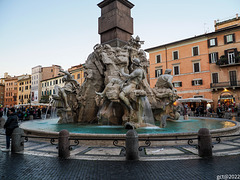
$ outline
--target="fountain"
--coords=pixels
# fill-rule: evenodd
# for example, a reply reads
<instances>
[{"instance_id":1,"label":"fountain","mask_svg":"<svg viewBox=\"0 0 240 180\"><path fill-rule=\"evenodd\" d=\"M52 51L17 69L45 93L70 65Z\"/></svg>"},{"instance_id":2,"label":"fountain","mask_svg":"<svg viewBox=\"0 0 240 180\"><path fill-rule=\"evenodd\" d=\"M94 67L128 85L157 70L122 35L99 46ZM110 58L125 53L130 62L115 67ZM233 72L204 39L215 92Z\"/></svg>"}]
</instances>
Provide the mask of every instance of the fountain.
<instances>
[{"instance_id":1,"label":"fountain","mask_svg":"<svg viewBox=\"0 0 240 180\"><path fill-rule=\"evenodd\" d=\"M136 128L148 126L155 126L155 120L160 122L160 127L166 127L166 119L168 118L177 120L180 116L174 103L178 97L175 89L173 88L171 70L167 69L164 75L161 75L158 79L156 86L152 89L148 83L146 70L148 69L148 62L144 52L141 48L140 37L132 38L124 47L113 47L108 44L102 45L98 44L94 46L94 52L90 54L85 63L86 79L84 83L80 86L72 77L68 72L60 71L66 75L62 78L66 85L62 88L56 87L57 94L53 96L53 105L58 108L58 114L60 118L59 123L78 123L87 124L110 125L123 125L129 123Z\"/></svg>"},{"instance_id":2,"label":"fountain","mask_svg":"<svg viewBox=\"0 0 240 180\"><path fill-rule=\"evenodd\" d=\"M53 95L52 106L57 108L57 112L59 119L50 119L46 120L25 122L21 126L25 131L26 134L32 134L48 136L57 136L60 129L66 129L71 133L70 136L81 138L99 138L103 137L120 138L124 138L127 131L124 127L129 126L133 126L139 135L139 138L156 138L163 137L167 138L176 137L196 137L198 130L203 127L209 128L212 135L218 135L234 133L239 130L239 123L233 121L199 120L194 119L184 120L180 118L179 110L179 106L174 105L178 97L177 91L173 88L171 70L167 69L164 74L159 77L154 88L150 88L147 79L147 74L148 62L144 52L140 48L139 37L132 38L128 44L122 47L112 47L107 44L94 46L94 52L90 54L85 64L86 74L86 81L80 86L77 81L73 79L70 73L62 71L65 75L63 79L66 85L62 88L55 86L57 94Z\"/></svg>"},{"instance_id":3,"label":"fountain","mask_svg":"<svg viewBox=\"0 0 240 180\"><path fill-rule=\"evenodd\" d=\"M138 36L133 38L131 26L133 26L132 20L130 16L130 10L133 6L129 1L125 0L105 0L98 4L102 9L102 17L100 17L99 33L101 34L101 43L94 46L93 51L88 57L85 63L85 82L81 85L66 71L60 71L66 75L62 78L65 84L62 88L55 86L56 92L53 96L52 107L57 107L57 114L59 118L54 120L34 121L36 125L29 122L23 123L21 127L29 134L56 136L61 129L68 128L72 136L79 137L124 137L127 130L123 127L131 126L135 128L139 134L139 138L155 137L192 136L196 136L198 129L212 123L211 119L207 121L201 120L197 123L193 120L186 121L182 120L178 120L180 116L178 107L173 104L178 98L177 91L173 88L172 81L171 69L166 69L164 74L159 77L154 88L150 87L147 74L149 65L145 52L141 48L142 42ZM210 127L212 133L218 134L237 131L239 127L239 123L223 121L221 126ZM108 20L118 21L120 23L114 22L110 25ZM124 13L108 13L109 10ZM194 129L187 130L188 127L198 127ZM109 134L108 129L114 129ZM34 128L37 124L38 128Z\"/></svg>"}]
</instances>

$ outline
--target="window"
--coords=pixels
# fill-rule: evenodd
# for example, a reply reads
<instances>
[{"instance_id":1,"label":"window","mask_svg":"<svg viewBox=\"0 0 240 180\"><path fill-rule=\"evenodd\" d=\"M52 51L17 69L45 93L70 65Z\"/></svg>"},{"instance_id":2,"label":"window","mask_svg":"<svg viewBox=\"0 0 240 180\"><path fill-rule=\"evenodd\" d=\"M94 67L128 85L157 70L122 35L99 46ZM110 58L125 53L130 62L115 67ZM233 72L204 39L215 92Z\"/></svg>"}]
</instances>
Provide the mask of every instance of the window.
<instances>
[{"instance_id":1,"label":"window","mask_svg":"<svg viewBox=\"0 0 240 180\"><path fill-rule=\"evenodd\" d=\"M218 52L212 52L214 53L210 53L209 56L209 63L216 63L218 59Z\"/></svg>"},{"instance_id":2,"label":"window","mask_svg":"<svg viewBox=\"0 0 240 180\"><path fill-rule=\"evenodd\" d=\"M50 90L50 95L52 95L52 90Z\"/></svg>"},{"instance_id":3,"label":"window","mask_svg":"<svg viewBox=\"0 0 240 180\"><path fill-rule=\"evenodd\" d=\"M21 91L21 87L19 87L19 91Z\"/></svg>"},{"instance_id":4,"label":"window","mask_svg":"<svg viewBox=\"0 0 240 180\"><path fill-rule=\"evenodd\" d=\"M182 87L182 82L173 82L173 86L176 87Z\"/></svg>"},{"instance_id":5,"label":"window","mask_svg":"<svg viewBox=\"0 0 240 180\"><path fill-rule=\"evenodd\" d=\"M173 75L179 75L180 74L179 67L180 66L174 66L173 69Z\"/></svg>"},{"instance_id":6,"label":"window","mask_svg":"<svg viewBox=\"0 0 240 180\"><path fill-rule=\"evenodd\" d=\"M228 63L230 64L234 64L235 62L235 53L233 52L229 52L228 55Z\"/></svg>"},{"instance_id":7,"label":"window","mask_svg":"<svg viewBox=\"0 0 240 180\"><path fill-rule=\"evenodd\" d=\"M76 76L72 75L72 78L75 79L75 77Z\"/></svg>"},{"instance_id":8,"label":"window","mask_svg":"<svg viewBox=\"0 0 240 180\"><path fill-rule=\"evenodd\" d=\"M173 60L179 59L178 51L173 51Z\"/></svg>"},{"instance_id":9,"label":"window","mask_svg":"<svg viewBox=\"0 0 240 180\"><path fill-rule=\"evenodd\" d=\"M224 37L224 43L226 44L235 42L235 35L234 34L230 34L225 36Z\"/></svg>"},{"instance_id":10,"label":"window","mask_svg":"<svg viewBox=\"0 0 240 180\"><path fill-rule=\"evenodd\" d=\"M204 98L204 96L200 95L196 95L198 96L194 96L194 98Z\"/></svg>"},{"instance_id":11,"label":"window","mask_svg":"<svg viewBox=\"0 0 240 180\"><path fill-rule=\"evenodd\" d=\"M196 74L196 72L200 72L200 63L198 62L194 63L193 64L193 70Z\"/></svg>"},{"instance_id":12,"label":"window","mask_svg":"<svg viewBox=\"0 0 240 180\"><path fill-rule=\"evenodd\" d=\"M156 58L156 63L161 63L161 55L157 55Z\"/></svg>"},{"instance_id":13,"label":"window","mask_svg":"<svg viewBox=\"0 0 240 180\"><path fill-rule=\"evenodd\" d=\"M233 86L237 86L237 78L236 71L229 71L230 85Z\"/></svg>"},{"instance_id":14,"label":"window","mask_svg":"<svg viewBox=\"0 0 240 180\"><path fill-rule=\"evenodd\" d=\"M163 74L163 70L161 69L156 69L155 72L155 77L158 77L162 75Z\"/></svg>"},{"instance_id":15,"label":"window","mask_svg":"<svg viewBox=\"0 0 240 180\"><path fill-rule=\"evenodd\" d=\"M50 81L50 86L52 86L52 81Z\"/></svg>"},{"instance_id":16,"label":"window","mask_svg":"<svg viewBox=\"0 0 240 180\"><path fill-rule=\"evenodd\" d=\"M212 38L214 39L209 39L208 42L208 47L212 47L217 46L217 38Z\"/></svg>"},{"instance_id":17,"label":"window","mask_svg":"<svg viewBox=\"0 0 240 180\"><path fill-rule=\"evenodd\" d=\"M77 79L80 79L80 74L78 74L77 77Z\"/></svg>"},{"instance_id":18,"label":"window","mask_svg":"<svg viewBox=\"0 0 240 180\"><path fill-rule=\"evenodd\" d=\"M203 84L202 79L194 79L196 80L192 80L192 84L193 86L202 85Z\"/></svg>"},{"instance_id":19,"label":"window","mask_svg":"<svg viewBox=\"0 0 240 180\"><path fill-rule=\"evenodd\" d=\"M218 73L212 73L212 83L218 83Z\"/></svg>"},{"instance_id":20,"label":"window","mask_svg":"<svg viewBox=\"0 0 240 180\"><path fill-rule=\"evenodd\" d=\"M58 84L58 80L56 80L56 84Z\"/></svg>"},{"instance_id":21,"label":"window","mask_svg":"<svg viewBox=\"0 0 240 180\"><path fill-rule=\"evenodd\" d=\"M28 90L28 86L25 86L25 90Z\"/></svg>"},{"instance_id":22,"label":"window","mask_svg":"<svg viewBox=\"0 0 240 180\"><path fill-rule=\"evenodd\" d=\"M51 69L51 72L53 72L53 69Z\"/></svg>"},{"instance_id":23,"label":"window","mask_svg":"<svg viewBox=\"0 0 240 180\"><path fill-rule=\"evenodd\" d=\"M198 46L196 46L192 48L192 55L194 56L198 56L199 54L199 50Z\"/></svg>"}]
</instances>

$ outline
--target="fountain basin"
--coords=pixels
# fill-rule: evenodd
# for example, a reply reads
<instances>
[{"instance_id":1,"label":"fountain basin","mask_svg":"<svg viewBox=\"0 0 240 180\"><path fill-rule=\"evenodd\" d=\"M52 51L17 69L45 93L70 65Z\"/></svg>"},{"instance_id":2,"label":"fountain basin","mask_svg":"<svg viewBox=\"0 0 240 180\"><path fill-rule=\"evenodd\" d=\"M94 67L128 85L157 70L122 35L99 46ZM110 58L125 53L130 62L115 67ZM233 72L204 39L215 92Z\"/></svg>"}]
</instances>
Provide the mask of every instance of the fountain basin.
<instances>
[{"instance_id":1,"label":"fountain basin","mask_svg":"<svg viewBox=\"0 0 240 180\"><path fill-rule=\"evenodd\" d=\"M24 122L20 126L24 131L28 135L32 135L48 137L53 137L57 138L59 133L63 129L67 129L70 133L70 137L73 138L83 139L80 143L88 144L101 145L111 145L113 139L122 140L121 144L124 144L125 139L127 130L122 127L124 126L100 126L92 125L70 124L57 124L58 119L50 119L46 120L36 120ZM236 121L226 120L206 119L196 118L192 118L188 120L168 121L167 128L141 128L137 129L138 136L140 141L148 138L153 139L173 139L192 138L196 138L199 128L209 128L210 132L213 137L218 136L229 135L239 133L240 128L240 124ZM153 145L161 145L184 144L188 143L185 141L154 141ZM96 139L105 139L105 141L102 140L100 141ZM89 139L95 139L90 141Z\"/></svg>"}]
</instances>

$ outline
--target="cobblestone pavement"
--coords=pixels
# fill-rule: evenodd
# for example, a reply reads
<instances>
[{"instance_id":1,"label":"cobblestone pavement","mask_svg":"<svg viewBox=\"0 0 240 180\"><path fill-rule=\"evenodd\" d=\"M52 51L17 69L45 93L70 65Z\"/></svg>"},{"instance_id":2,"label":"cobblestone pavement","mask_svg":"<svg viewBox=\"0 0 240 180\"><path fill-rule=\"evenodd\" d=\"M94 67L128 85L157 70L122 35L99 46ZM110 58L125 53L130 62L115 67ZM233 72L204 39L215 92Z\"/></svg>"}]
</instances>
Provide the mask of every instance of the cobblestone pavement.
<instances>
[{"instance_id":1,"label":"cobblestone pavement","mask_svg":"<svg viewBox=\"0 0 240 180\"><path fill-rule=\"evenodd\" d=\"M55 145L51 145L49 141L30 138L24 145L24 151L20 153L14 154L10 152L0 152L0 180L32 180L45 179L49 180L56 179L86 179L90 180L127 179L149 179L153 180L158 179L202 179L231 179L226 176L232 179L240 179L240 137L234 137L230 139L221 138L221 144L214 144L213 153L213 158L207 159L203 159L198 157L195 147L187 145L182 145L149 147L140 152L140 161L125 161L124 151L119 147L112 146L104 147L85 145L79 145L73 148L70 158L66 159L58 158L58 151ZM5 148L5 136L0 134L0 147Z\"/></svg>"},{"instance_id":2,"label":"cobblestone pavement","mask_svg":"<svg viewBox=\"0 0 240 180\"><path fill-rule=\"evenodd\" d=\"M240 137L224 141L220 144L216 144L213 150L214 157L210 159L202 159L197 156L197 151L194 147L188 146L172 146L150 147L140 153L140 161L125 161L124 153L117 147L109 147L77 146L71 153L71 157L67 159L58 158L58 152L55 146L46 141L40 141L35 139L25 143L25 148L23 152L15 154L8 152L0 152L0 179L2 180L41 179L91 179L96 180L105 179L103 180L112 179L152 179L150 180L159 179L216 179L222 175L233 175L240 179ZM0 146L5 147L5 136L0 135Z\"/></svg>"},{"instance_id":3,"label":"cobblestone pavement","mask_svg":"<svg viewBox=\"0 0 240 180\"><path fill-rule=\"evenodd\" d=\"M63 159L52 157L36 156L32 155L20 154L3 153L0 163L0 180L24 180L29 179L40 180L44 179L51 180L68 179L75 180L73 179L90 180L112 180L116 179L133 180L139 180L148 179L152 180L167 179L182 179L186 180L191 179L211 180L216 179L221 175L231 175L240 178L240 155L220 157L216 157L209 159L176 160L168 161L97 161L70 159Z\"/></svg>"}]
</instances>

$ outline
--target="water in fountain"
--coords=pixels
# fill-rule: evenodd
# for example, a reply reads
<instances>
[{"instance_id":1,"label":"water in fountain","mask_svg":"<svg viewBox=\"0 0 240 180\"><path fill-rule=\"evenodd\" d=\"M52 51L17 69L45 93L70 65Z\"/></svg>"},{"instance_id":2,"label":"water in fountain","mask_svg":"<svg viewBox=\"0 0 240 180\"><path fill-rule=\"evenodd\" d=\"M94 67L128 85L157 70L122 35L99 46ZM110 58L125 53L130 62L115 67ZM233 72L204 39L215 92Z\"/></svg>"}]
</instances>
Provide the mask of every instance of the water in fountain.
<instances>
[{"instance_id":1,"label":"water in fountain","mask_svg":"<svg viewBox=\"0 0 240 180\"><path fill-rule=\"evenodd\" d=\"M155 125L155 123L152 111L151 106L147 97L148 96L142 96L144 97L140 97L140 103L142 107L142 111L141 116L143 123Z\"/></svg>"},{"instance_id":2,"label":"water in fountain","mask_svg":"<svg viewBox=\"0 0 240 180\"><path fill-rule=\"evenodd\" d=\"M45 118L43 119L47 119L48 117L47 116L49 111L50 113L50 117L49 118L57 118L57 112L56 114L57 110L55 106L54 107L54 102L56 102L52 99L51 99L48 106L46 111ZM50 112L49 110L50 108Z\"/></svg>"}]
</instances>

